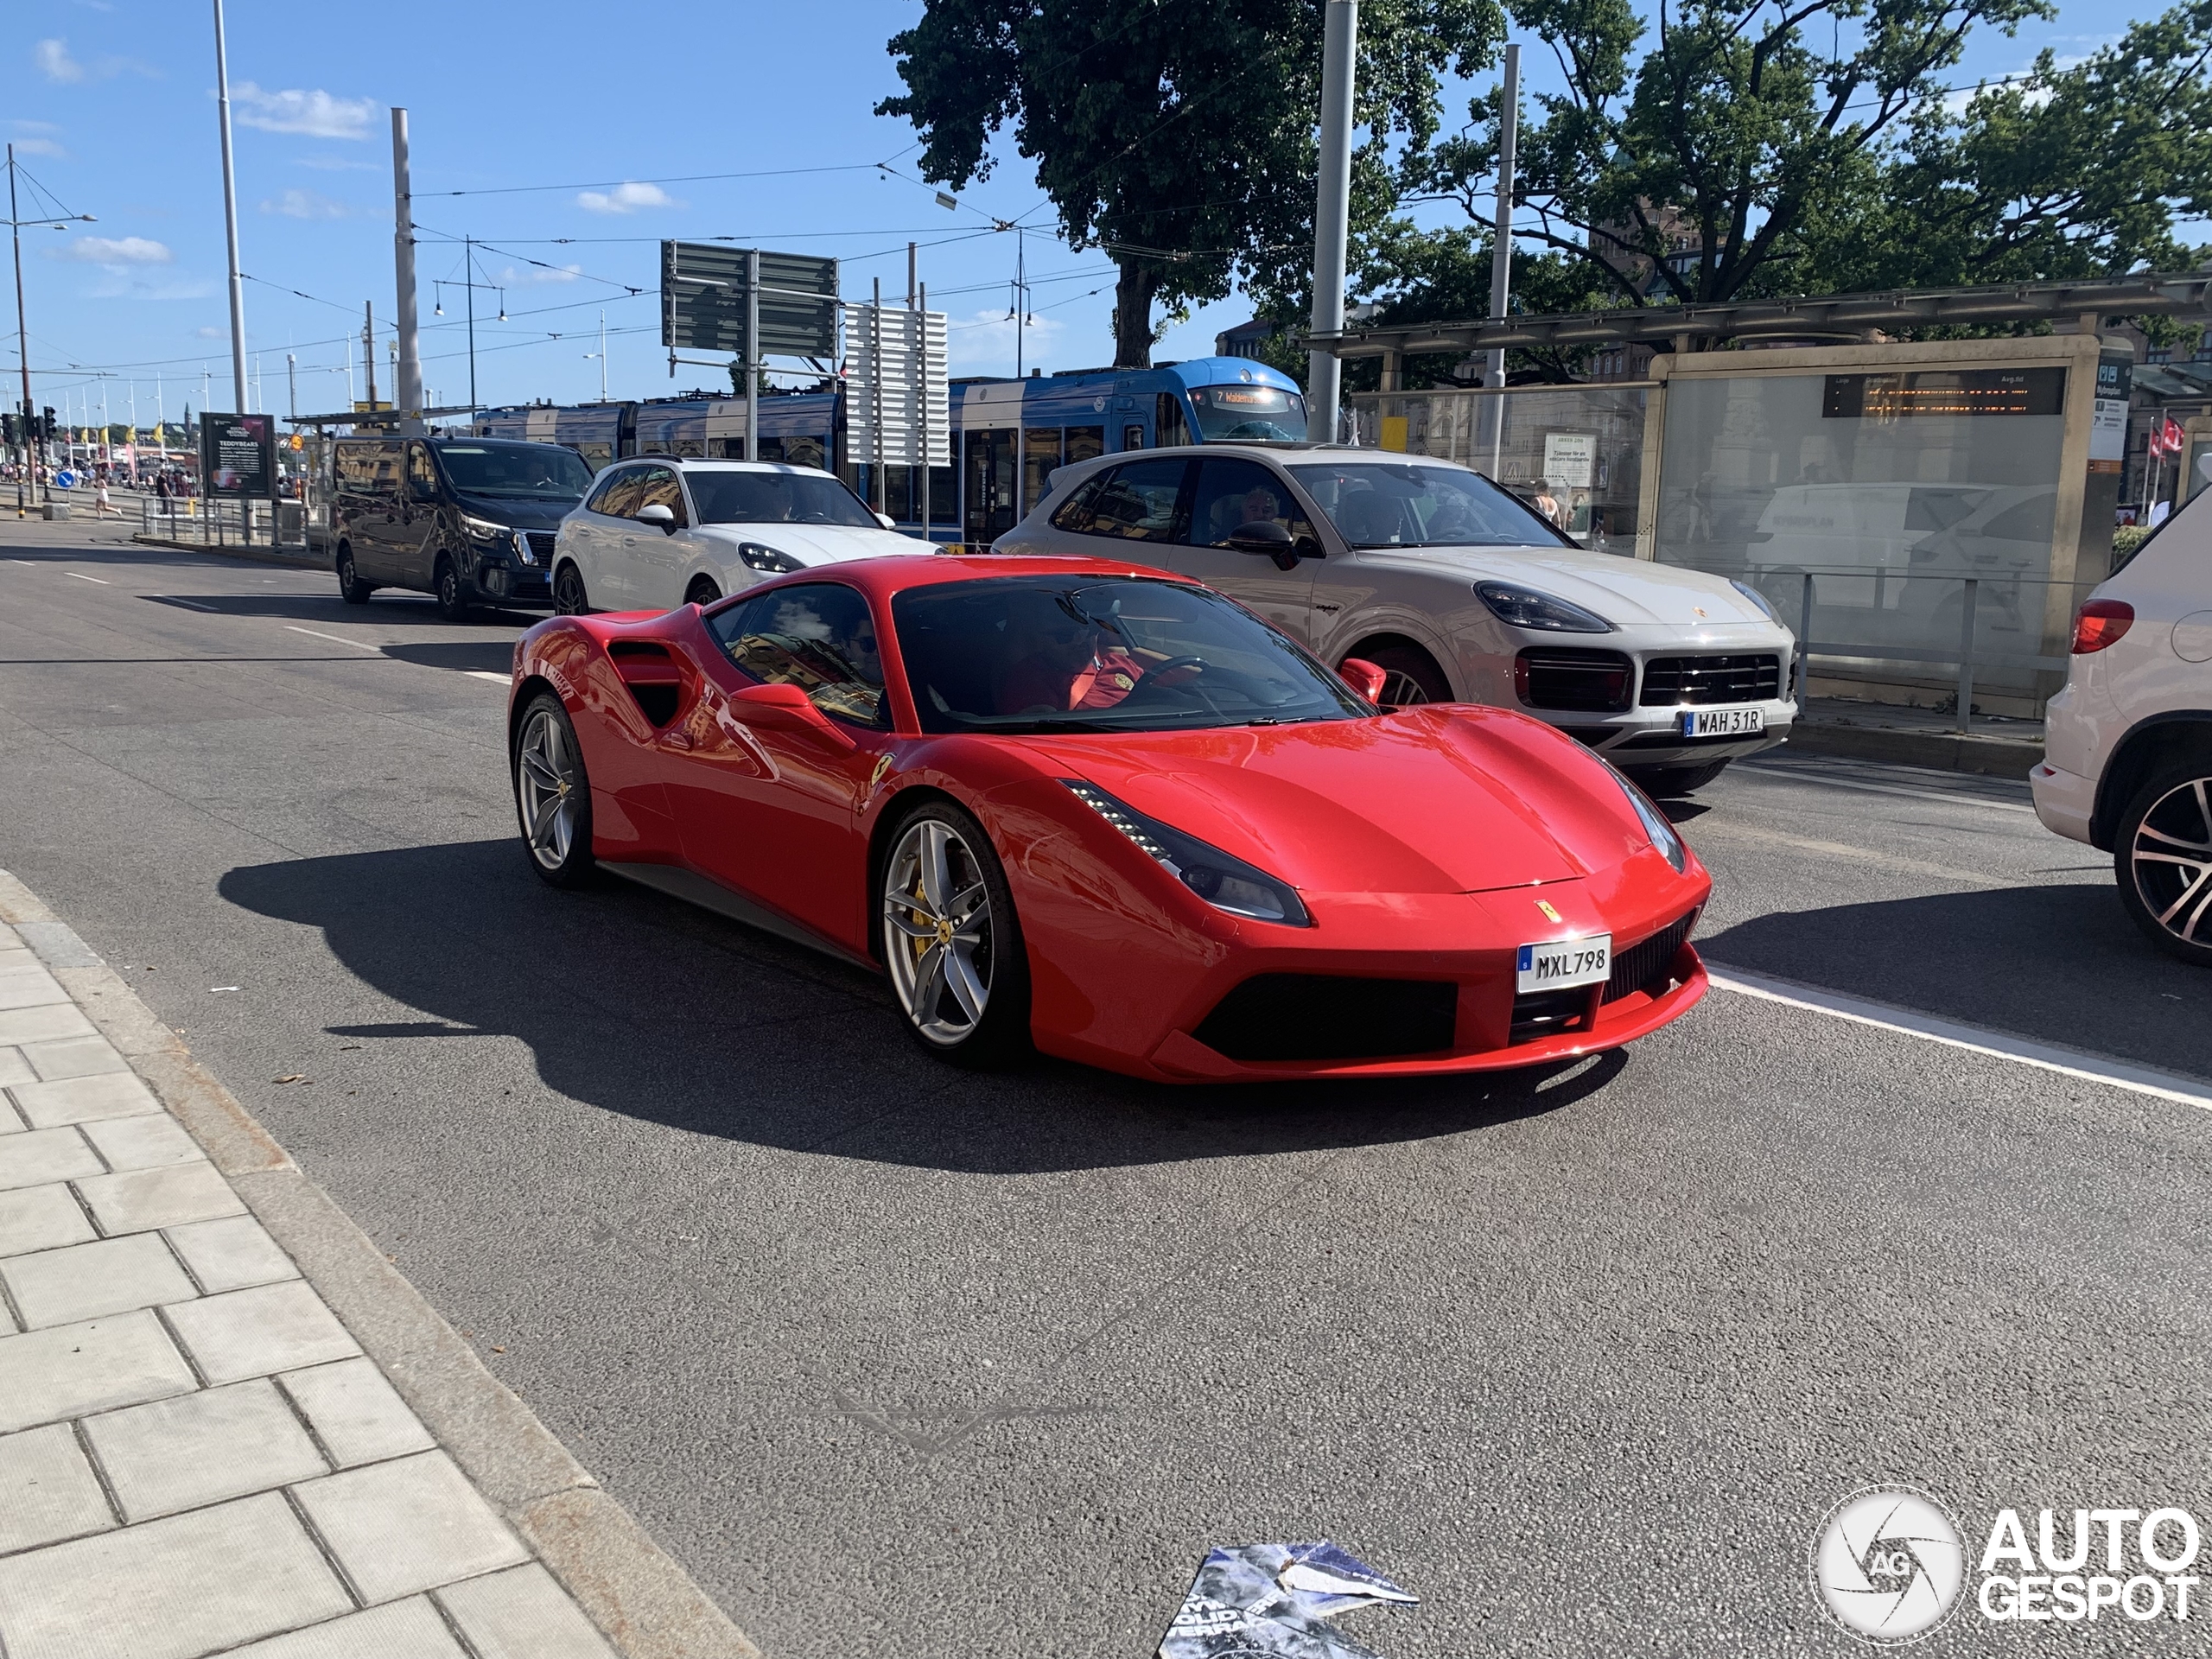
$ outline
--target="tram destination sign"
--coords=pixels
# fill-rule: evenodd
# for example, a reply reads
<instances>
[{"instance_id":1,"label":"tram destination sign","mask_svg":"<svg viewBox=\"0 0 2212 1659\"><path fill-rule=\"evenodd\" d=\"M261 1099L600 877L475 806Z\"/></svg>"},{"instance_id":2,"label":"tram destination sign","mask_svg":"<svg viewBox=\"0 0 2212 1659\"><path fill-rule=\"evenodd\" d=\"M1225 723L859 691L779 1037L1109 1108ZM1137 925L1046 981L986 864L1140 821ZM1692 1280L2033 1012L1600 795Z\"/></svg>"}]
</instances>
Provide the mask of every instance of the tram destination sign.
<instances>
[{"instance_id":1,"label":"tram destination sign","mask_svg":"<svg viewBox=\"0 0 2212 1659\"><path fill-rule=\"evenodd\" d=\"M772 354L831 359L836 356L840 312L838 260L830 257L757 251L759 341L747 340L749 272L757 251L716 244L664 241L661 245L662 344L672 349L729 353L753 363Z\"/></svg>"}]
</instances>

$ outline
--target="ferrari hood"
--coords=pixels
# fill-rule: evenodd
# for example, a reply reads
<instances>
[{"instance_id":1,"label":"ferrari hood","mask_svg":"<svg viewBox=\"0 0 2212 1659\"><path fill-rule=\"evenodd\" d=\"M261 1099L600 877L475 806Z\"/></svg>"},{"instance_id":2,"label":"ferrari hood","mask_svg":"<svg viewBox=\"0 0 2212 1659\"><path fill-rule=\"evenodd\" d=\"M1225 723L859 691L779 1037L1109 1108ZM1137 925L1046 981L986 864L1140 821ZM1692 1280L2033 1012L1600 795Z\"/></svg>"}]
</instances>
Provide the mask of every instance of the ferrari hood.
<instances>
[{"instance_id":1,"label":"ferrari hood","mask_svg":"<svg viewBox=\"0 0 2212 1659\"><path fill-rule=\"evenodd\" d=\"M1660 624L1694 628L1750 623L1774 626L1767 614L1720 576L1643 560L1567 547L1508 549L1470 547L1409 550L1362 549L1362 563L1384 561L1433 575L1445 569L1464 575L1470 583L1494 580L1531 588L1592 611L1621 626Z\"/></svg>"},{"instance_id":2,"label":"ferrari hood","mask_svg":"<svg viewBox=\"0 0 2212 1659\"><path fill-rule=\"evenodd\" d=\"M1141 811L1255 863L1306 892L1471 893L1580 878L1618 863L1645 843L1633 810L1599 763L1542 724L1503 710L1435 707L1366 720L1281 728L1037 740L1058 776L1091 783Z\"/></svg>"},{"instance_id":3,"label":"ferrari hood","mask_svg":"<svg viewBox=\"0 0 2212 1659\"><path fill-rule=\"evenodd\" d=\"M774 548L810 566L865 557L908 554L927 550L916 538L879 528L776 523L752 524L716 524L700 527L702 533L734 550L739 543L751 543Z\"/></svg>"}]
</instances>

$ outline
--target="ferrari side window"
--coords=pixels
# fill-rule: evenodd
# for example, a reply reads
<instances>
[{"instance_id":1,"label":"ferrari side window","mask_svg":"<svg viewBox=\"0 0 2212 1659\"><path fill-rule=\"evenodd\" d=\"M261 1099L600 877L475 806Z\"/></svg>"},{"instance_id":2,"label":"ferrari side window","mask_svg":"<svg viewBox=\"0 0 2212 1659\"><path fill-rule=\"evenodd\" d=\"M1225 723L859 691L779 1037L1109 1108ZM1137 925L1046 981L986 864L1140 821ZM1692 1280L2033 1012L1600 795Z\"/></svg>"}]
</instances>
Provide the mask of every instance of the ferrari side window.
<instances>
[{"instance_id":1,"label":"ferrari side window","mask_svg":"<svg viewBox=\"0 0 2212 1659\"><path fill-rule=\"evenodd\" d=\"M796 683L823 713L861 724L880 727L887 717L883 699L883 674L874 618L865 597L841 583L810 583L776 589L712 615L708 622L734 664L761 683Z\"/></svg>"}]
</instances>

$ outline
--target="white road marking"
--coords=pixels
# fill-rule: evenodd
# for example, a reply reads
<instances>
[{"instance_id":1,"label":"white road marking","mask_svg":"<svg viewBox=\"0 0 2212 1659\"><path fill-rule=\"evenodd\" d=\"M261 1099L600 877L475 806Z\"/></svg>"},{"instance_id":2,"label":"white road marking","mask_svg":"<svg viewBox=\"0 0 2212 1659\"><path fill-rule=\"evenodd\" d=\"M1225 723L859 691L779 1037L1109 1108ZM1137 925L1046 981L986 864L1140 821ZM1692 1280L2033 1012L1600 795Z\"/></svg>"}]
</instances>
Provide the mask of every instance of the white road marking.
<instances>
[{"instance_id":1,"label":"white road marking","mask_svg":"<svg viewBox=\"0 0 2212 1659\"><path fill-rule=\"evenodd\" d=\"M72 571L63 573L79 580L83 580L102 585L112 585L106 580Z\"/></svg>"},{"instance_id":2,"label":"white road marking","mask_svg":"<svg viewBox=\"0 0 2212 1659\"><path fill-rule=\"evenodd\" d=\"M381 654L384 647L375 645L366 644L295 625L285 625L288 630L359 649Z\"/></svg>"},{"instance_id":3,"label":"white road marking","mask_svg":"<svg viewBox=\"0 0 2212 1659\"><path fill-rule=\"evenodd\" d=\"M487 671L463 671L467 677L497 683L504 687L512 684L512 675Z\"/></svg>"},{"instance_id":4,"label":"white road marking","mask_svg":"<svg viewBox=\"0 0 2212 1659\"><path fill-rule=\"evenodd\" d=\"M1832 1017L2212 1111L2212 1082L2140 1066L2058 1046L2044 1044L1801 984L1732 969L1719 970L1707 967L1713 987L1738 995L1827 1014Z\"/></svg>"},{"instance_id":5,"label":"white road marking","mask_svg":"<svg viewBox=\"0 0 2212 1659\"><path fill-rule=\"evenodd\" d=\"M1813 772L1801 766L1738 762L1737 771L1761 779L1931 802L1946 805L1999 810L2034 815L2033 804L2001 800L1968 791L1948 792L1881 781Z\"/></svg>"}]
</instances>

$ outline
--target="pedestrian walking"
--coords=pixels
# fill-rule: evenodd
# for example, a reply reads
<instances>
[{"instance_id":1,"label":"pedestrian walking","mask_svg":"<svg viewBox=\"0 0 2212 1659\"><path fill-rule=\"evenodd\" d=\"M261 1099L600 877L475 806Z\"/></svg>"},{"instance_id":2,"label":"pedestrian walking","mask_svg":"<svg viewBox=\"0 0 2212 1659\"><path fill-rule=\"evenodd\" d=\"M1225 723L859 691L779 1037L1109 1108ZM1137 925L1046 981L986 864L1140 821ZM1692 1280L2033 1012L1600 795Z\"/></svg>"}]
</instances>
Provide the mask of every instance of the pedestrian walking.
<instances>
[{"instance_id":1,"label":"pedestrian walking","mask_svg":"<svg viewBox=\"0 0 2212 1659\"><path fill-rule=\"evenodd\" d=\"M98 481L95 499L95 518L106 516L114 512L111 501L107 480L103 477Z\"/></svg>"}]
</instances>

